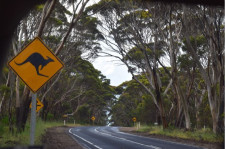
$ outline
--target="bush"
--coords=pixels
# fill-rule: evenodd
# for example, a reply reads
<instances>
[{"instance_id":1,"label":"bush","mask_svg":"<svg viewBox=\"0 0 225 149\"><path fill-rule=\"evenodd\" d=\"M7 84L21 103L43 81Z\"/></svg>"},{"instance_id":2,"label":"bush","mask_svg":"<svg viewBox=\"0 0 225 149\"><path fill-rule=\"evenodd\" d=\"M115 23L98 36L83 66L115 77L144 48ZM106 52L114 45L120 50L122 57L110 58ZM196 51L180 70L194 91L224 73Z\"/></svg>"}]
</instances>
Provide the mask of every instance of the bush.
<instances>
[{"instance_id":1,"label":"bush","mask_svg":"<svg viewBox=\"0 0 225 149\"><path fill-rule=\"evenodd\" d=\"M173 128L173 127L163 130L164 129L160 126L141 126L141 128L137 131L142 132L148 132L150 134L162 135L167 136L180 138L185 139L191 139L199 141L213 142L218 143L222 143L223 141L223 135L217 135L213 133L211 129L209 129L209 128L192 131L186 131L181 129Z\"/></svg>"},{"instance_id":2,"label":"bush","mask_svg":"<svg viewBox=\"0 0 225 149\"><path fill-rule=\"evenodd\" d=\"M0 137L2 137L4 133L4 126L0 121Z\"/></svg>"}]
</instances>

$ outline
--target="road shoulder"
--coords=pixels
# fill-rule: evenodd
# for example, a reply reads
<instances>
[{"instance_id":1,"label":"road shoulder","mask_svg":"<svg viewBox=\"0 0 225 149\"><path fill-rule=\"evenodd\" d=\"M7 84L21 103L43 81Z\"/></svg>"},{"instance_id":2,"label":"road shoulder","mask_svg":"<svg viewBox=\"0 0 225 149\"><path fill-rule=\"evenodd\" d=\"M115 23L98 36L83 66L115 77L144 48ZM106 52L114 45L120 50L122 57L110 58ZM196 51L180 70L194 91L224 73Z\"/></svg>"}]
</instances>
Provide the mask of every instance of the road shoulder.
<instances>
[{"instance_id":1,"label":"road shoulder","mask_svg":"<svg viewBox=\"0 0 225 149\"><path fill-rule=\"evenodd\" d=\"M136 128L132 127L121 127L118 129L122 132L128 133L140 136L149 137L151 138L164 140L177 143L185 144L190 145L197 146L209 149L223 149L223 144L217 143L213 143L201 141L192 140L177 138L171 137L160 135L152 135L148 133L144 132L138 132L137 133Z\"/></svg>"},{"instance_id":2,"label":"road shoulder","mask_svg":"<svg viewBox=\"0 0 225 149\"><path fill-rule=\"evenodd\" d=\"M45 147L45 149L75 149L73 148L79 149L83 149L78 142L74 139L72 137L68 132L68 130L72 127L52 127L47 129L45 134L42 137L42 141Z\"/></svg>"}]
</instances>

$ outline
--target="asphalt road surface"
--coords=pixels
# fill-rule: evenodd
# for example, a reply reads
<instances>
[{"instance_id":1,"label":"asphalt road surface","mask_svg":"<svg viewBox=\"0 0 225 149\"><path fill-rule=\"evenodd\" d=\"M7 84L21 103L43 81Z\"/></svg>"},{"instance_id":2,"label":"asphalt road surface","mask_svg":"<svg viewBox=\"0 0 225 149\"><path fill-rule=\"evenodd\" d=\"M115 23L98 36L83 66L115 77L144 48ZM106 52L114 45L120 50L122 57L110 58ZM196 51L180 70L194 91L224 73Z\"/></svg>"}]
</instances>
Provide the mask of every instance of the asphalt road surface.
<instances>
[{"instance_id":1,"label":"asphalt road surface","mask_svg":"<svg viewBox=\"0 0 225 149\"><path fill-rule=\"evenodd\" d=\"M139 136L122 132L119 131L118 127L110 127L104 126L106 127L77 127L69 129L69 132L79 143L81 145L85 148L90 149L202 149L199 147L192 146L190 145L186 145L178 143L151 138Z\"/></svg>"}]
</instances>

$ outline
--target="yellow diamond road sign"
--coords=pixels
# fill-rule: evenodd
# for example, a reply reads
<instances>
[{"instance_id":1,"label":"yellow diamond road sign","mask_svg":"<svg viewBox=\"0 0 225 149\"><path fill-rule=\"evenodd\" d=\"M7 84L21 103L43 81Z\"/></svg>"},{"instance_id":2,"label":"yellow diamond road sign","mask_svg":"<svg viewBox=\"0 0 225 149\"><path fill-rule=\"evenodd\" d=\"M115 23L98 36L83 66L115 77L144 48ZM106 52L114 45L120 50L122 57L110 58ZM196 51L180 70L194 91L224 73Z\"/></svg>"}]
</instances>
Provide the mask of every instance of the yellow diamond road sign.
<instances>
[{"instance_id":1,"label":"yellow diamond road sign","mask_svg":"<svg viewBox=\"0 0 225 149\"><path fill-rule=\"evenodd\" d=\"M92 115L91 120L94 121L95 119L94 115L93 117Z\"/></svg>"},{"instance_id":2,"label":"yellow diamond road sign","mask_svg":"<svg viewBox=\"0 0 225 149\"><path fill-rule=\"evenodd\" d=\"M37 112L42 108L45 106L43 104L38 98L36 99L37 103L36 108L36 112ZM32 108L32 102L30 105L30 108Z\"/></svg>"},{"instance_id":3,"label":"yellow diamond road sign","mask_svg":"<svg viewBox=\"0 0 225 149\"><path fill-rule=\"evenodd\" d=\"M53 53L43 42L40 38L37 37L31 42L18 54L11 60L8 64L13 70L25 83L34 93L36 92L48 81L61 69L63 68L63 64Z\"/></svg>"},{"instance_id":4,"label":"yellow diamond road sign","mask_svg":"<svg viewBox=\"0 0 225 149\"><path fill-rule=\"evenodd\" d=\"M136 121L136 117L133 117L132 119L135 123Z\"/></svg>"}]
</instances>

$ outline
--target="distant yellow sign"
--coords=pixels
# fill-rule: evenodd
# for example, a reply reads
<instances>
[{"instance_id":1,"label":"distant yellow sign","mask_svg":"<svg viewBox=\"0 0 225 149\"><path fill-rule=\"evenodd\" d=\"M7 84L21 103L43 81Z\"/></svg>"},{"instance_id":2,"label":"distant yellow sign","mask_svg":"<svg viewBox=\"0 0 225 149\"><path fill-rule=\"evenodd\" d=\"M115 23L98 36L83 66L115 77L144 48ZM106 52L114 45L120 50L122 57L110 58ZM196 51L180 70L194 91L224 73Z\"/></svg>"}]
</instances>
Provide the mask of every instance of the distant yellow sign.
<instances>
[{"instance_id":1,"label":"distant yellow sign","mask_svg":"<svg viewBox=\"0 0 225 149\"><path fill-rule=\"evenodd\" d=\"M94 121L95 119L94 115L93 117L92 115L91 120Z\"/></svg>"},{"instance_id":2,"label":"distant yellow sign","mask_svg":"<svg viewBox=\"0 0 225 149\"><path fill-rule=\"evenodd\" d=\"M63 68L63 64L53 53L43 42L40 38L37 37L32 41L18 54L11 60L10 60L8 64L12 69L24 82L34 93L36 92L48 81L61 69Z\"/></svg>"},{"instance_id":3,"label":"distant yellow sign","mask_svg":"<svg viewBox=\"0 0 225 149\"><path fill-rule=\"evenodd\" d=\"M134 117L132 118L133 122L136 122L136 117Z\"/></svg>"},{"instance_id":4,"label":"distant yellow sign","mask_svg":"<svg viewBox=\"0 0 225 149\"><path fill-rule=\"evenodd\" d=\"M65 114L64 113L63 117L66 118L69 116Z\"/></svg>"},{"instance_id":5,"label":"distant yellow sign","mask_svg":"<svg viewBox=\"0 0 225 149\"><path fill-rule=\"evenodd\" d=\"M45 106L43 104L38 98L36 99L37 103L36 108L36 112L37 112L42 108ZM30 108L32 108L32 102L30 105Z\"/></svg>"}]
</instances>

